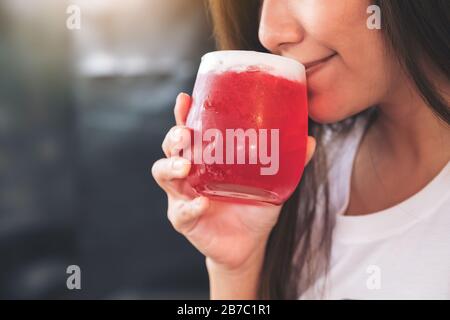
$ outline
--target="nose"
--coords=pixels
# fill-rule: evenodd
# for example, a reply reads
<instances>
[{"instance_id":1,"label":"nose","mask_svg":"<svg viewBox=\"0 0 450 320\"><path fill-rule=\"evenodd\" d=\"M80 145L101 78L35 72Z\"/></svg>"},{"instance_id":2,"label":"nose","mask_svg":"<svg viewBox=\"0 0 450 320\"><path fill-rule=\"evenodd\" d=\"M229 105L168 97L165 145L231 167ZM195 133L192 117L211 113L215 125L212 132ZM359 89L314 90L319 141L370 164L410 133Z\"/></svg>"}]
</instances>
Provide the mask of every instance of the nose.
<instances>
[{"instance_id":1,"label":"nose","mask_svg":"<svg viewBox=\"0 0 450 320\"><path fill-rule=\"evenodd\" d=\"M304 37L304 31L301 25L295 15L291 4L291 0L263 0L262 4L258 34L261 44L269 51L276 54L283 54L289 47L302 41Z\"/></svg>"}]
</instances>

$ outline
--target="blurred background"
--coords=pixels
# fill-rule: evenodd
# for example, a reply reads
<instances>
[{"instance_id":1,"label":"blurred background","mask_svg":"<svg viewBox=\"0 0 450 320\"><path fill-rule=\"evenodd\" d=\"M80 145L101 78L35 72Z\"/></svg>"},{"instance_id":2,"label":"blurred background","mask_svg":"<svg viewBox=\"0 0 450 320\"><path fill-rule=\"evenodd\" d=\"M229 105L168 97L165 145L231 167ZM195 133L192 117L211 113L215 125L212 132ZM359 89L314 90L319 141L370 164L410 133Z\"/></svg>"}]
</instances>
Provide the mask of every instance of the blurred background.
<instances>
[{"instance_id":1,"label":"blurred background","mask_svg":"<svg viewBox=\"0 0 450 320\"><path fill-rule=\"evenodd\" d=\"M166 131L174 125L173 108L175 97L179 91L191 92L201 55L215 47L203 0L33 0L0 0L0 299L110 299L208 299L208 285L204 259L187 241L173 230L166 217L166 197L154 182L149 169L155 160L163 156L160 146ZM81 290L68 290L66 267L77 264L81 269Z\"/></svg>"}]
</instances>

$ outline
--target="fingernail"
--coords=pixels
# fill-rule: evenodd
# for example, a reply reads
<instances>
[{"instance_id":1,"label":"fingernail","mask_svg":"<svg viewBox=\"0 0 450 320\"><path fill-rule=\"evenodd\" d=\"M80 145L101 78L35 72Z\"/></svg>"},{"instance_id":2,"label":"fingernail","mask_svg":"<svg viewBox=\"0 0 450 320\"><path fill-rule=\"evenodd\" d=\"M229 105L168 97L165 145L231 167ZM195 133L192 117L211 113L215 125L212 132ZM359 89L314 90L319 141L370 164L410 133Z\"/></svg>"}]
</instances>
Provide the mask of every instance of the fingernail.
<instances>
[{"instance_id":1,"label":"fingernail","mask_svg":"<svg viewBox=\"0 0 450 320\"><path fill-rule=\"evenodd\" d=\"M177 159L173 161L172 165L173 169L177 170L181 170L184 166L188 164L188 162L187 160L182 158L183 159Z\"/></svg>"},{"instance_id":2,"label":"fingernail","mask_svg":"<svg viewBox=\"0 0 450 320\"><path fill-rule=\"evenodd\" d=\"M182 93L179 93L176 98L176 105L178 103L182 95Z\"/></svg>"},{"instance_id":3,"label":"fingernail","mask_svg":"<svg viewBox=\"0 0 450 320\"><path fill-rule=\"evenodd\" d=\"M188 95L186 93L182 92L178 94L176 99L176 103L179 103L180 100L183 96Z\"/></svg>"}]
</instances>

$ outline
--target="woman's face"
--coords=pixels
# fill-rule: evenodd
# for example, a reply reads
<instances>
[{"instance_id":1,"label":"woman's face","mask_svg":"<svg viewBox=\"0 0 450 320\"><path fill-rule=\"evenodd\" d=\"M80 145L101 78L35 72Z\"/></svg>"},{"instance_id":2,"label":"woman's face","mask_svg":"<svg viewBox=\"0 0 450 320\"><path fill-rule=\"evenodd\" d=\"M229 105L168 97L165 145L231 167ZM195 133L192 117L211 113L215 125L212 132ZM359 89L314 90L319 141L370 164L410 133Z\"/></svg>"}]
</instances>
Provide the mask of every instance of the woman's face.
<instances>
[{"instance_id":1,"label":"woman's face","mask_svg":"<svg viewBox=\"0 0 450 320\"><path fill-rule=\"evenodd\" d=\"M370 2L365 0L262 0L259 40L272 53L296 59L307 67L307 75L309 95L309 113L311 118L320 123L330 123L339 121L382 102L387 97L395 82L393 80L399 73L399 68L394 59L387 54L380 30L367 28L367 20L371 15L366 12Z\"/></svg>"}]
</instances>

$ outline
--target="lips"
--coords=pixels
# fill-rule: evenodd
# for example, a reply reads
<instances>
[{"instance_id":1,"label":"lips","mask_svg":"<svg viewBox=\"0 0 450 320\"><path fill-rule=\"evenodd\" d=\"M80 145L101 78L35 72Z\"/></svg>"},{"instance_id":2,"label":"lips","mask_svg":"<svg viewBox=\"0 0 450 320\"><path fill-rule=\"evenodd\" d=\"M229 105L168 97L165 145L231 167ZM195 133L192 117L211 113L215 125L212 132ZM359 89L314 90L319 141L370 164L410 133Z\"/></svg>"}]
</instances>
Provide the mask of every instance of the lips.
<instances>
[{"instance_id":1,"label":"lips","mask_svg":"<svg viewBox=\"0 0 450 320\"><path fill-rule=\"evenodd\" d=\"M309 62L305 63L304 64L305 67L307 72L309 72L317 68L317 67L322 65L331 59L337 54L335 53L333 53L333 54L323 58Z\"/></svg>"}]
</instances>

